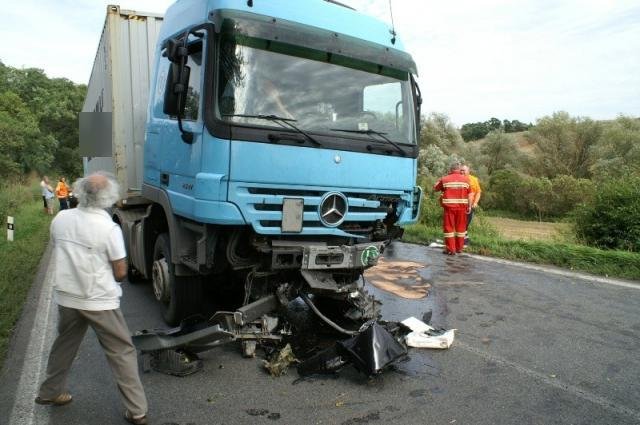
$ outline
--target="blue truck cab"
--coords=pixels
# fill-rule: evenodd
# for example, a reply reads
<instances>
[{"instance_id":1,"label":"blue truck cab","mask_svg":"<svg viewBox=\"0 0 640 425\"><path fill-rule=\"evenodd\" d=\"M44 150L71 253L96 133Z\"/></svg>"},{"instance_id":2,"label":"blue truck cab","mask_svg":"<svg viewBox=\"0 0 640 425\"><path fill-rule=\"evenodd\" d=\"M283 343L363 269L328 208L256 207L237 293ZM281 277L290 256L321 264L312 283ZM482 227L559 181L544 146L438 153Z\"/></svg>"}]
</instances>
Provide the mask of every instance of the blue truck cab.
<instances>
[{"instance_id":1,"label":"blue truck cab","mask_svg":"<svg viewBox=\"0 0 640 425\"><path fill-rule=\"evenodd\" d=\"M275 295L282 303L301 294L343 302L345 315L357 321L377 316L377 305L363 288L362 271L374 265L388 242L402 235L402 226L417 221L422 193L416 185L420 105L414 61L386 24L331 0L288 1L284 0L179 0L166 11L157 39L150 83L142 162L142 187L137 195L124 200L114 212L114 219L122 225L130 257L130 278L151 279L157 299L164 304L164 318L171 325L203 309L203 293L212 288L239 289L242 306Z\"/></svg>"}]
</instances>

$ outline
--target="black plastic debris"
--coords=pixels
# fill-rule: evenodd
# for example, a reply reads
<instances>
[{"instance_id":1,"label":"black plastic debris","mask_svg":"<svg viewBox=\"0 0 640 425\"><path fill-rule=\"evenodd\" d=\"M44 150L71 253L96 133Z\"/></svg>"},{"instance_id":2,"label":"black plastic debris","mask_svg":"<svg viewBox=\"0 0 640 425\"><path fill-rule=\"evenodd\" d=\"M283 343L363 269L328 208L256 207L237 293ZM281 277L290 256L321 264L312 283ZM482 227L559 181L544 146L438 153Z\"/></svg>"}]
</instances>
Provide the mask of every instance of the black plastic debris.
<instances>
[{"instance_id":1,"label":"black plastic debris","mask_svg":"<svg viewBox=\"0 0 640 425\"><path fill-rule=\"evenodd\" d=\"M388 365L407 354L407 349L397 341L391 333L384 327L377 322L373 322L369 327L362 331L357 335L349 339L337 343L338 345L350 359L359 371L369 376L379 373Z\"/></svg>"},{"instance_id":2,"label":"black plastic debris","mask_svg":"<svg viewBox=\"0 0 640 425\"><path fill-rule=\"evenodd\" d=\"M335 343L333 346L320 351L298 365L297 371L299 375L304 377L316 374L332 374L337 372L344 366L350 362L338 352L338 347Z\"/></svg>"},{"instance_id":3,"label":"black plastic debris","mask_svg":"<svg viewBox=\"0 0 640 425\"><path fill-rule=\"evenodd\" d=\"M302 376L307 376L315 374L321 374L334 373L347 364L353 364L356 369L368 376L378 374L386 367L407 354L407 348L399 342L403 336L393 334L404 333L404 329L396 324L382 324L378 322L372 322L369 326L361 330L360 333L348 339L338 342L333 346L319 352L298 365L298 373Z\"/></svg>"}]
</instances>

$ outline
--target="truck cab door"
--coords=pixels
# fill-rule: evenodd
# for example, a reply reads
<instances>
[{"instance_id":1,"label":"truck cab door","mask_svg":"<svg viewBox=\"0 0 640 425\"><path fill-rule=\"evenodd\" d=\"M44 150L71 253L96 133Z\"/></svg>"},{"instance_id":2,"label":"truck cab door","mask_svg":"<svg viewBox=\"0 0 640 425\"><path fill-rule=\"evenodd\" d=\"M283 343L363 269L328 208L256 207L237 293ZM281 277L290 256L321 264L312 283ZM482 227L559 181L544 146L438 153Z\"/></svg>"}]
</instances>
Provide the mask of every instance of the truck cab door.
<instances>
[{"instance_id":1,"label":"truck cab door","mask_svg":"<svg viewBox=\"0 0 640 425\"><path fill-rule=\"evenodd\" d=\"M167 57L167 47L162 50L158 63L156 83L150 121L145 146L145 181L167 191L176 213L183 208L188 209L189 198L193 200L193 191L196 175L201 169L202 140L203 132L203 86L205 67L206 44L205 30L200 30L195 34L188 34L188 55L185 59L185 69L188 77L185 81L186 90L182 93L184 106L180 121L177 115L165 113L166 90L172 90L172 63ZM189 134L186 142L184 134Z\"/></svg>"}]
</instances>

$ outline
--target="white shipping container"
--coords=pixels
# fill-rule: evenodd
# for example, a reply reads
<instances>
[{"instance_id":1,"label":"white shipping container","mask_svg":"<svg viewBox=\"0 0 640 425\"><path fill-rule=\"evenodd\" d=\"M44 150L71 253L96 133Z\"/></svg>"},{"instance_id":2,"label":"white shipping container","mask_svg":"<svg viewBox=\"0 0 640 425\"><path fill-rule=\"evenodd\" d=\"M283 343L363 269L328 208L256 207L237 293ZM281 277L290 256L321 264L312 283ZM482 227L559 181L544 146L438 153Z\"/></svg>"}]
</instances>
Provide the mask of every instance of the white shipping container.
<instances>
[{"instance_id":1,"label":"white shipping container","mask_svg":"<svg viewBox=\"0 0 640 425\"><path fill-rule=\"evenodd\" d=\"M145 13L128 10L121 10L119 6L111 5L107 7L107 15L94 63L82 112L111 112L111 146L101 146L97 151L103 155L109 151L111 156L88 156L83 159L85 175L100 170L108 171L115 174L120 184L125 196L139 192L142 185L143 173L143 147L147 114L149 90L154 62L155 48L162 21L162 15Z\"/></svg>"}]
</instances>

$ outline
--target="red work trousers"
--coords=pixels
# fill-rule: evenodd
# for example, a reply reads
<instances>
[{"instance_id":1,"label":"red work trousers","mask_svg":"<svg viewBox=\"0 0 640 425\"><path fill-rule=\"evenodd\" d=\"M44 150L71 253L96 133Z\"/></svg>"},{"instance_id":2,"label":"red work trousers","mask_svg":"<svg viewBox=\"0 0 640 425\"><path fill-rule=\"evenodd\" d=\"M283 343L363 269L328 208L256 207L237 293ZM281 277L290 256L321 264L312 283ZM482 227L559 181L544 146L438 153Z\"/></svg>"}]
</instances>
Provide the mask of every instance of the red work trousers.
<instances>
[{"instance_id":1,"label":"red work trousers","mask_svg":"<svg viewBox=\"0 0 640 425\"><path fill-rule=\"evenodd\" d=\"M466 237L467 219L467 206L455 207L444 206L443 225L444 239L447 251L451 253L458 253L463 250L465 235Z\"/></svg>"}]
</instances>

